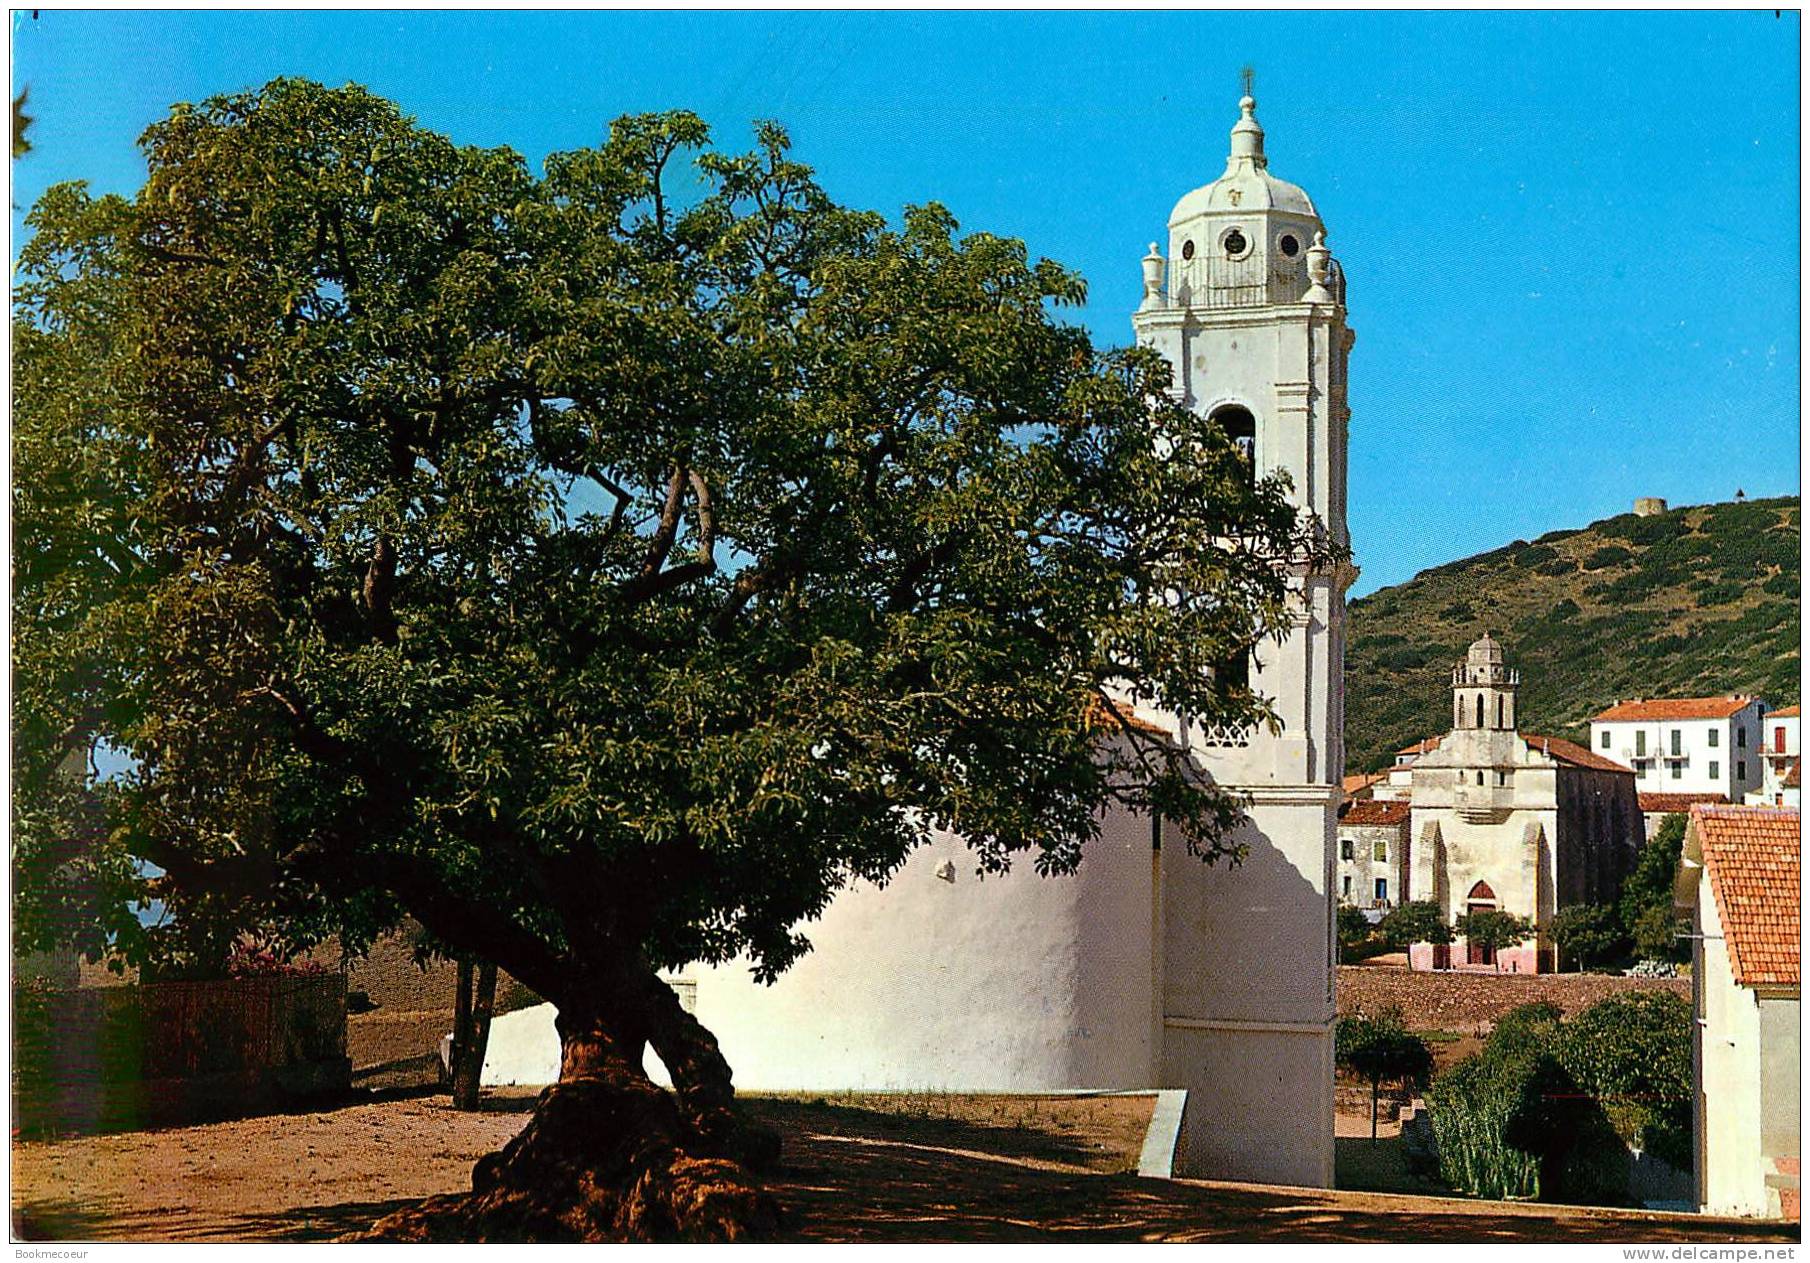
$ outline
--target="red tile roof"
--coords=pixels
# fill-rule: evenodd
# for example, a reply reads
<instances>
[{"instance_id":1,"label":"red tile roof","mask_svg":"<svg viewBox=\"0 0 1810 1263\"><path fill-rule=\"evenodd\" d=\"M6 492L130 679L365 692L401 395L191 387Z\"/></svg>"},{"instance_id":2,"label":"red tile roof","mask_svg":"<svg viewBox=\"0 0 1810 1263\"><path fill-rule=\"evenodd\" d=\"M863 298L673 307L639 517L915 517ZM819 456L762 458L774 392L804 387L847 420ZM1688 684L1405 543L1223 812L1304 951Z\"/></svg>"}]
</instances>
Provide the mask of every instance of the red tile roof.
<instances>
[{"instance_id":1,"label":"red tile roof","mask_svg":"<svg viewBox=\"0 0 1810 1263\"><path fill-rule=\"evenodd\" d=\"M1798 985L1800 977L1800 827L1798 811L1763 807L1699 806L1692 809L1691 821L1722 924L1732 972L1740 985Z\"/></svg>"},{"instance_id":2,"label":"red tile roof","mask_svg":"<svg viewBox=\"0 0 1810 1263\"><path fill-rule=\"evenodd\" d=\"M1796 789L1801 788L1801 759L1796 759L1791 762L1789 770L1781 782L1781 788Z\"/></svg>"},{"instance_id":3,"label":"red tile roof","mask_svg":"<svg viewBox=\"0 0 1810 1263\"><path fill-rule=\"evenodd\" d=\"M1361 826L1398 826L1408 821L1411 811L1411 803L1404 800L1381 800L1369 799L1352 801L1341 809L1339 820L1340 825Z\"/></svg>"},{"instance_id":4,"label":"red tile roof","mask_svg":"<svg viewBox=\"0 0 1810 1263\"><path fill-rule=\"evenodd\" d=\"M1377 772L1357 774L1345 776L1342 781L1342 790L1347 797L1360 792L1385 779L1389 774L1386 770Z\"/></svg>"},{"instance_id":5,"label":"red tile roof","mask_svg":"<svg viewBox=\"0 0 1810 1263\"><path fill-rule=\"evenodd\" d=\"M1395 752L1399 755L1407 754L1420 755L1439 748L1442 738L1438 736L1424 738L1419 741L1404 747Z\"/></svg>"},{"instance_id":6,"label":"red tile roof","mask_svg":"<svg viewBox=\"0 0 1810 1263\"><path fill-rule=\"evenodd\" d=\"M1129 703L1115 702L1118 714L1123 717L1125 726L1144 733L1172 739L1174 735L1171 731L1144 719L1136 714L1133 706ZM1119 732L1119 720L1099 699L1090 703L1086 717L1089 726Z\"/></svg>"},{"instance_id":7,"label":"red tile roof","mask_svg":"<svg viewBox=\"0 0 1810 1263\"><path fill-rule=\"evenodd\" d=\"M1564 739L1526 734L1520 734L1523 741L1550 757L1567 764L1594 769L1635 775L1633 769L1595 753L1575 743Z\"/></svg>"},{"instance_id":8,"label":"red tile roof","mask_svg":"<svg viewBox=\"0 0 1810 1263\"><path fill-rule=\"evenodd\" d=\"M1700 804L1710 805L1727 803L1727 796L1720 793L1646 793L1638 793L1639 809L1644 813L1680 813L1689 811L1691 807Z\"/></svg>"},{"instance_id":9,"label":"red tile roof","mask_svg":"<svg viewBox=\"0 0 1810 1263\"><path fill-rule=\"evenodd\" d=\"M1593 717L1593 722L1613 722L1715 718L1727 718L1752 703L1752 698L1739 695L1718 697L1638 700L1620 702Z\"/></svg>"},{"instance_id":10,"label":"red tile roof","mask_svg":"<svg viewBox=\"0 0 1810 1263\"><path fill-rule=\"evenodd\" d=\"M1792 718L1799 717L1800 705L1791 705L1793 706L1767 712L1766 718Z\"/></svg>"}]
</instances>

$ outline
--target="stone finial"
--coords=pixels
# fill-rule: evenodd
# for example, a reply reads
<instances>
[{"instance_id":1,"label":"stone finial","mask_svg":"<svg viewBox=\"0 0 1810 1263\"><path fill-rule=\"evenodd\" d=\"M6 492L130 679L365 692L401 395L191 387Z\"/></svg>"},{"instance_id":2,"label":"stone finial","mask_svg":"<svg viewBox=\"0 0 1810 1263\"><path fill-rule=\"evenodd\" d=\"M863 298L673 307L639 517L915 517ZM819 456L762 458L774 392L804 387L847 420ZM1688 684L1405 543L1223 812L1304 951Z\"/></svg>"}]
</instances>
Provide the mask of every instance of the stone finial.
<instances>
[{"instance_id":1,"label":"stone finial","mask_svg":"<svg viewBox=\"0 0 1810 1263\"><path fill-rule=\"evenodd\" d=\"M1258 168L1266 167L1267 161L1264 151L1264 132L1253 116L1256 104L1253 97L1246 95L1240 101L1241 118L1231 130L1231 146L1230 155L1233 160L1248 159Z\"/></svg>"},{"instance_id":2,"label":"stone finial","mask_svg":"<svg viewBox=\"0 0 1810 1263\"><path fill-rule=\"evenodd\" d=\"M1323 231L1316 231L1313 245L1306 251L1307 267L1311 285L1301 300L1305 303L1331 305L1337 301L1327 286L1331 275L1330 259L1331 253L1324 243L1325 235Z\"/></svg>"},{"instance_id":3,"label":"stone finial","mask_svg":"<svg viewBox=\"0 0 1810 1263\"><path fill-rule=\"evenodd\" d=\"M1144 294L1141 304L1141 310L1162 306L1162 293L1165 275L1165 262L1156 243L1152 242L1149 247L1149 251L1142 261Z\"/></svg>"}]
</instances>

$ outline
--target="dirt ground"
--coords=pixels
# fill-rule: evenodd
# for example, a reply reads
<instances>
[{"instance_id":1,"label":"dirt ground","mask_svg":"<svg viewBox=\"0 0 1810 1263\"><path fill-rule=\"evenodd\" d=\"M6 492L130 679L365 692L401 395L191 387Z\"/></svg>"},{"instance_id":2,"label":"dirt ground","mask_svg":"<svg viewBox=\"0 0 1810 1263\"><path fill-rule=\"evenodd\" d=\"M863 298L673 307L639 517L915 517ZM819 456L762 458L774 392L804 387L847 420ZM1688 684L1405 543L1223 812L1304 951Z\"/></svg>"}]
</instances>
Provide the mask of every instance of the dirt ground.
<instances>
[{"instance_id":1,"label":"dirt ground","mask_svg":"<svg viewBox=\"0 0 1810 1263\"><path fill-rule=\"evenodd\" d=\"M788 1211L791 1239L834 1242L1223 1241L1796 1241L1797 1226L1585 1209L1139 1178L1132 1173L1151 1105L1149 1098L964 1097L926 1093L915 1096L772 1097L749 1100L749 1108L785 1137L785 1158L770 1182ZM316 1113L272 1116L165 1130L13 1144L14 1237L32 1240L321 1241L355 1230L417 1198L467 1187L472 1163L520 1130L534 1101L528 1090L498 1090L473 1114L454 1113L440 1096L393 1096ZM1341 1163L1368 1137L1340 1136Z\"/></svg>"}]
</instances>

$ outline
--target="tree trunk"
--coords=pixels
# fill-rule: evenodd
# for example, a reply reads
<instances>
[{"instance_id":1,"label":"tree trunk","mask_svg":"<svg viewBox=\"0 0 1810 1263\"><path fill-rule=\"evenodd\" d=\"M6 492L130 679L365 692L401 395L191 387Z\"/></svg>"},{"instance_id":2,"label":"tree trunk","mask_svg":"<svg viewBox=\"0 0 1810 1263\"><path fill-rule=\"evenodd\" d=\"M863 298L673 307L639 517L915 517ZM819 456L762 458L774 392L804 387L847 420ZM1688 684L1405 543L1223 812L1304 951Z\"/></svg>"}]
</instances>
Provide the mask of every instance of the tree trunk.
<instances>
[{"instance_id":1,"label":"tree trunk","mask_svg":"<svg viewBox=\"0 0 1810 1263\"><path fill-rule=\"evenodd\" d=\"M460 999L466 1006L463 1044L456 1037L452 1084L452 1103L455 1109L475 1112L479 1107L481 1078L494 1006L497 977L497 965L485 961L477 967L475 993L470 981L471 966L465 962L460 964Z\"/></svg>"},{"instance_id":2,"label":"tree trunk","mask_svg":"<svg viewBox=\"0 0 1810 1263\"><path fill-rule=\"evenodd\" d=\"M1380 1090L1380 1080L1372 1079L1372 1107L1371 1116L1372 1130L1371 1141L1373 1148L1378 1142L1378 1101Z\"/></svg>"},{"instance_id":3,"label":"tree trunk","mask_svg":"<svg viewBox=\"0 0 1810 1263\"><path fill-rule=\"evenodd\" d=\"M447 1066L449 1083L456 1083L459 1069L464 1059L464 1051L469 1044L471 1036L474 967L469 959L462 959L457 962L454 1024L450 1053Z\"/></svg>"},{"instance_id":4,"label":"tree trunk","mask_svg":"<svg viewBox=\"0 0 1810 1263\"><path fill-rule=\"evenodd\" d=\"M779 1208L739 1160L752 1133L737 1121L726 1066L708 1032L688 1016L690 1028L674 1019L659 996L673 993L650 969L641 968L599 1002L562 1004L557 1026L562 1042L560 1081L542 1092L530 1123L505 1148L478 1161L471 1193L434 1198L380 1220L361 1240L429 1242L700 1242L772 1240L779 1228ZM657 1030L676 1083L687 1084L677 1095L661 1090L642 1072L643 1051Z\"/></svg>"}]
</instances>

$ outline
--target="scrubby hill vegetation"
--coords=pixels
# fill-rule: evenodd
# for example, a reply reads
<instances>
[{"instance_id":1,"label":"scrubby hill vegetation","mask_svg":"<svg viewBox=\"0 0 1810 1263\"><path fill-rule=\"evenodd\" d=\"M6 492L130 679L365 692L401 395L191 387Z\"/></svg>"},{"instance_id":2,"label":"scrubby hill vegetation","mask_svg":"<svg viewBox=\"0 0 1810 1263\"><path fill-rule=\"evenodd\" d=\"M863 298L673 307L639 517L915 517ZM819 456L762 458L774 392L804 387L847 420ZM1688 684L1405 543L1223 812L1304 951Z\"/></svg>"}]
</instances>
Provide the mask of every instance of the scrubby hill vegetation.
<instances>
[{"instance_id":1,"label":"scrubby hill vegetation","mask_svg":"<svg viewBox=\"0 0 1810 1263\"><path fill-rule=\"evenodd\" d=\"M1685 507L1649 518L1625 514L1436 567L1351 603L1348 622L1346 747L1348 771L1385 767L1398 747L1449 728L1449 671L1471 641L1488 629L1503 641L1511 663L1522 671L1520 728L1525 731L1586 740L1589 717L1621 698L1754 693L1776 708L1799 701L1800 519L1797 497Z\"/></svg>"}]
</instances>

